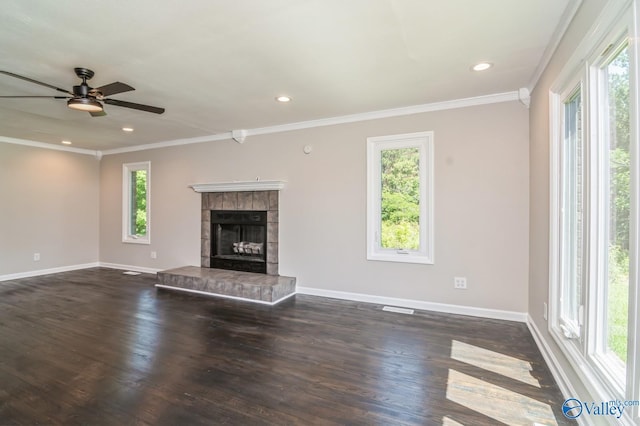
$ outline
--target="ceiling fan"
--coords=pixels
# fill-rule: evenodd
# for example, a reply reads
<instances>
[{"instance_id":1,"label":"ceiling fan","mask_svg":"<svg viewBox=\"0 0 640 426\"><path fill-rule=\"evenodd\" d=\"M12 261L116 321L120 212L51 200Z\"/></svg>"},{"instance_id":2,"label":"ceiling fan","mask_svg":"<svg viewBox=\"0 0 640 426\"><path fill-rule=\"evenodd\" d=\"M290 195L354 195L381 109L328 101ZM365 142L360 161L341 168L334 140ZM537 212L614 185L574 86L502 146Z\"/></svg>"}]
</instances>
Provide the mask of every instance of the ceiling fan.
<instances>
[{"instance_id":1,"label":"ceiling fan","mask_svg":"<svg viewBox=\"0 0 640 426\"><path fill-rule=\"evenodd\" d=\"M157 107L113 99L106 97L112 95L135 90L134 88L124 83L116 82L95 88L90 87L87 83L94 75L93 71L86 68L74 68L75 73L82 81L82 83L73 87L72 91L70 91L42 82L10 72L0 70L0 74L2 74L46 87L56 90L65 94L65 96L0 96L0 98L38 98L61 99L68 99L67 106L72 109L89 112L92 117L106 116L102 103L159 114L164 113L165 109Z\"/></svg>"}]
</instances>

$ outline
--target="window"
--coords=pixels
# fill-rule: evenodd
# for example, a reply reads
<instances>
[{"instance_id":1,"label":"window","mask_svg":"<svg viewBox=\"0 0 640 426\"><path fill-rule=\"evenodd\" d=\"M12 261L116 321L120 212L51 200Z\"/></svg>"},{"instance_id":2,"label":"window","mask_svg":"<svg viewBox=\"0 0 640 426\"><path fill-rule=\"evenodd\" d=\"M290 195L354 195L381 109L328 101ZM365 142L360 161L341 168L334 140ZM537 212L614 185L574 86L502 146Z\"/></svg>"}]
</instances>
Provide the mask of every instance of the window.
<instances>
[{"instance_id":1,"label":"window","mask_svg":"<svg viewBox=\"0 0 640 426\"><path fill-rule=\"evenodd\" d=\"M601 215L597 224L601 237L598 241L598 251L594 254L599 261L601 274L596 278L599 299L607 302L600 305L602 310L597 314L595 327L599 330L598 339L595 344L595 352L600 361L610 366L610 373L619 381L623 383L626 375L625 366L627 358L629 289L629 240L631 200L630 183L630 92L628 47L625 40L622 44L610 45L607 49L610 55L603 55L603 62L596 65L594 79L600 83L595 94L600 116L598 134L599 141L596 155L600 158L601 172L597 175Z\"/></svg>"},{"instance_id":2,"label":"window","mask_svg":"<svg viewBox=\"0 0 640 426\"><path fill-rule=\"evenodd\" d=\"M583 258L583 174L582 120L581 114L582 96L580 86L570 93L567 99L563 101L563 136L560 149L561 172L560 179L561 190L560 237L560 278L561 282L560 291L560 326L564 335L568 338L579 338L581 333Z\"/></svg>"},{"instance_id":3,"label":"window","mask_svg":"<svg viewBox=\"0 0 640 426\"><path fill-rule=\"evenodd\" d=\"M149 201L150 197L150 162L142 162L138 163L133 163L123 164L123 242L131 243L148 244L150 243L149 211L150 205Z\"/></svg>"},{"instance_id":4,"label":"window","mask_svg":"<svg viewBox=\"0 0 640 426\"><path fill-rule=\"evenodd\" d=\"M574 57L586 58L582 63L570 63L550 92L551 148L550 268L550 333L573 365L580 366L576 371L586 385L603 399L635 400L640 386L640 366L636 361L640 343L635 337L638 329L638 263L639 182L638 177L639 160L637 62L637 45L630 43L637 30L633 25L632 13L607 9L604 16L608 23L598 22L598 30L582 43L588 50Z\"/></svg>"},{"instance_id":5,"label":"window","mask_svg":"<svg viewBox=\"0 0 640 426\"><path fill-rule=\"evenodd\" d=\"M409 134L367 138L368 199L367 218L368 237L367 242L367 259L400 262L433 264L433 132L421 132Z\"/></svg>"}]
</instances>

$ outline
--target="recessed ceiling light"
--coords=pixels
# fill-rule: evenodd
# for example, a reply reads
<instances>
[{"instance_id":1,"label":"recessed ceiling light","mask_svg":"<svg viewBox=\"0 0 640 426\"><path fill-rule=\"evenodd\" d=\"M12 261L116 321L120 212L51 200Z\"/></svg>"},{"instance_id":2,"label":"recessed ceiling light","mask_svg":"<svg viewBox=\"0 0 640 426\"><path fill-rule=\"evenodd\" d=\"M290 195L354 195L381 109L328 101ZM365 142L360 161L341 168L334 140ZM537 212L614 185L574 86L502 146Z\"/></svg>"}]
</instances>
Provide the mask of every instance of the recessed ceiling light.
<instances>
[{"instance_id":1,"label":"recessed ceiling light","mask_svg":"<svg viewBox=\"0 0 640 426\"><path fill-rule=\"evenodd\" d=\"M284 103L292 101L290 100L292 99L288 96L283 95L281 96L276 97L276 101Z\"/></svg>"},{"instance_id":2,"label":"recessed ceiling light","mask_svg":"<svg viewBox=\"0 0 640 426\"><path fill-rule=\"evenodd\" d=\"M61 141L62 144L67 145L71 145L72 143L73 142L66 140Z\"/></svg>"},{"instance_id":3,"label":"recessed ceiling light","mask_svg":"<svg viewBox=\"0 0 640 426\"><path fill-rule=\"evenodd\" d=\"M492 67L493 65L492 63L486 62L480 62L472 67L472 70L477 71L483 71L488 69Z\"/></svg>"},{"instance_id":4,"label":"recessed ceiling light","mask_svg":"<svg viewBox=\"0 0 640 426\"><path fill-rule=\"evenodd\" d=\"M129 127L123 127L122 130L126 132L133 132L134 130L133 128Z\"/></svg>"}]
</instances>

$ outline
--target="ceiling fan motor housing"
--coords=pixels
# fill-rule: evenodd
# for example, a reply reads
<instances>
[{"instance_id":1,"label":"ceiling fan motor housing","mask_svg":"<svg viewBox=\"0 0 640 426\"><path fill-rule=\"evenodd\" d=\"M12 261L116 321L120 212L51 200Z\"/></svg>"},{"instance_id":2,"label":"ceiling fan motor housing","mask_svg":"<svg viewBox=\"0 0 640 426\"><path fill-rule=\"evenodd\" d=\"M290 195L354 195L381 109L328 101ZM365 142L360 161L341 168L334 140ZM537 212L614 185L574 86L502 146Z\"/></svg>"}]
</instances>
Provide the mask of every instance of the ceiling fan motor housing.
<instances>
[{"instance_id":1,"label":"ceiling fan motor housing","mask_svg":"<svg viewBox=\"0 0 640 426\"><path fill-rule=\"evenodd\" d=\"M73 86L73 92L75 96L80 97L87 97L88 93L89 93L90 87L85 83L84 83L80 85Z\"/></svg>"}]
</instances>

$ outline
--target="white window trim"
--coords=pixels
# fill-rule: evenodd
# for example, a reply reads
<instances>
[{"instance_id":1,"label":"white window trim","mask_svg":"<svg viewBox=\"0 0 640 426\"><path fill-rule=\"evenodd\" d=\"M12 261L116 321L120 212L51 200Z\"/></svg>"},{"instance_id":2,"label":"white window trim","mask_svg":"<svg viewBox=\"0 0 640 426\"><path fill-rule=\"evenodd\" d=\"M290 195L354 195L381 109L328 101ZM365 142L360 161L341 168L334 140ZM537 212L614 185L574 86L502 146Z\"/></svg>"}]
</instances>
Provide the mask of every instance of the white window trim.
<instances>
[{"instance_id":1,"label":"white window trim","mask_svg":"<svg viewBox=\"0 0 640 426\"><path fill-rule=\"evenodd\" d=\"M151 220L150 210L151 204L150 200L151 186L151 161L144 162L128 163L123 164L122 195L122 242L136 244L151 244L150 238ZM131 217L130 213L131 209L130 182L131 176L131 172L145 170L147 173L146 211L147 217L147 231L145 236L135 236L130 234L131 225L130 221Z\"/></svg>"},{"instance_id":2,"label":"white window trim","mask_svg":"<svg viewBox=\"0 0 640 426\"><path fill-rule=\"evenodd\" d=\"M433 131L367 138L367 260L428 264L434 264L434 220L433 207L434 201ZM380 245L381 209L381 172L380 163L382 150L391 149L411 148L416 146L420 151L420 249L415 251L411 250L403 250L383 249Z\"/></svg>"},{"instance_id":3,"label":"white window trim","mask_svg":"<svg viewBox=\"0 0 640 426\"><path fill-rule=\"evenodd\" d=\"M570 338L564 335L559 325L559 296L560 200L560 159L558 154L561 141L559 129L563 126L559 119L565 93L581 82L583 91L583 116L584 148L589 151L594 149L592 139L598 140L598 132L601 127L601 112L593 93L597 93L593 74L601 63L599 58L609 42L615 41L615 34L627 34L629 38L630 76L632 87L630 116L637 117L640 110L637 90L640 86L636 67L638 63L639 47L637 42L639 34L640 10L637 0L610 0L604 7L602 13L559 75L549 92L550 134L550 155L549 298L549 332L571 364L575 373L595 398L605 401L614 398L625 400L640 400L640 341L635 337L640 330L638 270L637 262L631 262L629 273L630 288L629 327L626 386L622 388L615 372L606 356L597 353L598 343L593 330L601 328L602 308L593 303L598 296L598 280L602 280L603 271L599 265L603 256L597 240L603 238L601 222L605 216L598 208L601 204L597 199L602 193L601 182L594 181L585 173L585 197L584 201L586 230L591 241L587 243L584 291L583 328L581 339ZM638 123L631 121L631 156L632 160L631 181L631 205L638 205L638 191L640 154L638 150ZM630 259L637 259L640 248L639 227L640 218L637 210L631 217L630 236ZM585 168L601 170L601 156L589 154L585 162ZM638 422L640 415L638 407L625 410L624 420Z\"/></svg>"}]
</instances>

